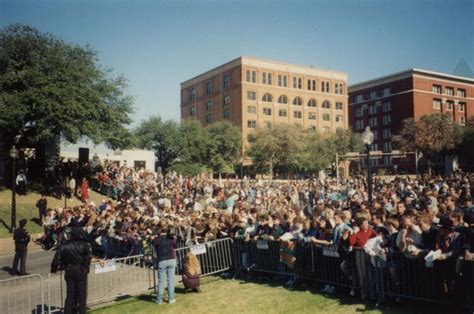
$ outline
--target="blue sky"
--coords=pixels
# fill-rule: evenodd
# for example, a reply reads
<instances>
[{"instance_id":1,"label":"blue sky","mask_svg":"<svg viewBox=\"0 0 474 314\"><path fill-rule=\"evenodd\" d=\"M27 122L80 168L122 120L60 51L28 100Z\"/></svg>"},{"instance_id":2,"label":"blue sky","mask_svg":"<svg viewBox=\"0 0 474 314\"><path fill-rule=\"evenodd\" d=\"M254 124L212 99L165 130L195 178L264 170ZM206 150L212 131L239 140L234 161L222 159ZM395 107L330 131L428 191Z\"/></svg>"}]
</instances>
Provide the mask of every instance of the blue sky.
<instances>
[{"instance_id":1,"label":"blue sky","mask_svg":"<svg viewBox=\"0 0 474 314\"><path fill-rule=\"evenodd\" d=\"M52 1L0 0L0 28L17 21L54 34L66 41L83 45L89 44L98 51L101 65L113 69L113 75L123 74L129 81L128 93L135 97L134 125L152 115L160 115L166 119L179 119L179 94L180 82L241 55L246 55L348 72L350 84L414 67L449 73L453 72L461 57L474 69L474 0L432 1L290 1L227 1L223 0L177 1L110 0L106 1L74 0Z\"/></svg>"}]
</instances>

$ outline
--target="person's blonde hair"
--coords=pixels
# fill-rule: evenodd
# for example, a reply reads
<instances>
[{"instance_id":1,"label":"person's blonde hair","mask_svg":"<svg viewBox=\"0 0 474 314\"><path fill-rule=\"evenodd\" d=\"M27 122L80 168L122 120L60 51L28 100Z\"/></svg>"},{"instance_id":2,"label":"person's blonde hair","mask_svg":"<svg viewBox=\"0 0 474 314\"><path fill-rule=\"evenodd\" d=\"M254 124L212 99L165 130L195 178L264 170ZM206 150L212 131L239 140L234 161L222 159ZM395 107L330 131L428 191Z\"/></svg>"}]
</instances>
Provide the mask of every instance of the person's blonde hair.
<instances>
[{"instance_id":1,"label":"person's blonde hair","mask_svg":"<svg viewBox=\"0 0 474 314\"><path fill-rule=\"evenodd\" d=\"M201 269L200 264L197 258L193 253L189 252L186 256L185 261L185 272L191 276L197 276L201 275Z\"/></svg>"}]
</instances>

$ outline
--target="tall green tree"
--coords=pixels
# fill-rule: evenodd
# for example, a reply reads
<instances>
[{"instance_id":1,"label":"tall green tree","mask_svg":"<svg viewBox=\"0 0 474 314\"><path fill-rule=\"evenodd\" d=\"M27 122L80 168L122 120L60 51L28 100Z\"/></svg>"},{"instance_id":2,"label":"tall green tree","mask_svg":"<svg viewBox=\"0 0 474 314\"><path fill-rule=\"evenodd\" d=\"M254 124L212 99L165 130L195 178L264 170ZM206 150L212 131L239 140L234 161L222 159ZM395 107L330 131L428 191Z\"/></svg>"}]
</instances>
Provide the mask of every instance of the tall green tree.
<instances>
[{"instance_id":1,"label":"tall green tree","mask_svg":"<svg viewBox=\"0 0 474 314\"><path fill-rule=\"evenodd\" d=\"M241 156L242 146L242 136L240 130L233 124L227 121L220 121L212 124L206 128L210 140L209 155L210 153L209 167L216 173L234 173L234 166L238 163Z\"/></svg>"},{"instance_id":2,"label":"tall green tree","mask_svg":"<svg viewBox=\"0 0 474 314\"><path fill-rule=\"evenodd\" d=\"M175 163L180 156L183 145L181 137L179 125L173 120L163 121L160 117L154 116L143 122L139 126L135 131L135 135L137 139L138 145L141 148L154 151L157 158L157 165L165 172L169 167Z\"/></svg>"},{"instance_id":3,"label":"tall green tree","mask_svg":"<svg viewBox=\"0 0 474 314\"><path fill-rule=\"evenodd\" d=\"M132 122L129 115L132 111L132 99L123 93L127 83L123 77L110 78L110 72L98 65L97 52L90 48L66 43L50 34L46 34L26 25L16 24L0 30L0 130L0 140L6 149L16 142L19 147L30 147L58 136L74 144L81 136L86 136L96 143L103 142L114 148L130 145L130 137L126 125Z\"/></svg>"},{"instance_id":4,"label":"tall green tree","mask_svg":"<svg viewBox=\"0 0 474 314\"><path fill-rule=\"evenodd\" d=\"M393 141L398 148L403 151L413 151L417 150L422 152L428 163L428 171L431 176L433 160L439 154L447 155L453 152L463 139L462 135L463 131L461 127L453 122L451 114L434 114L423 116L417 121L411 118L407 119L403 122L403 127L400 133L394 137Z\"/></svg>"},{"instance_id":5,"label":"tall green tree","mask_svg":"<svg viewBox=\"0 0 474 314\"><path fill-rule=\"evenodd\" d=\"M211 144L210 138L206 129L202 126L200 122L196 120L186 120L181 122L179 129L182 142L182 149L180 153L179 159L181 163L193 163L204 166L208 165L209 161L211 158L210 150Z\"/></svg>"},{"instance_id":6,"label":"tall green tree","mask_svg":"<svg viewBox=\"0 0 474 314\"><path fill-rule=\"evenodd\" d=\"M460 144L457 152L462 159L463 159L464 163L470 166L470 172L474 167L474 117L471 117L466 123L465 128L464 126L464 131L461 144Z\"/></svg>"}]
</instances>

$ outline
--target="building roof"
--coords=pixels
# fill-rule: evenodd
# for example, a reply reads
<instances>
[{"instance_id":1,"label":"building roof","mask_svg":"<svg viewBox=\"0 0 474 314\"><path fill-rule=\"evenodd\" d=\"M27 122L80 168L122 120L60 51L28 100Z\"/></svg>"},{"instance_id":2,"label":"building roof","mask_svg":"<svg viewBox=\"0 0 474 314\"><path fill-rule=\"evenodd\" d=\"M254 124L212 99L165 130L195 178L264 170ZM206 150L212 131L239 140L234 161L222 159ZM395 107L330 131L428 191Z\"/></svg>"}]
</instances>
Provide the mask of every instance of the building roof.
<instances>
[{"instance_id":1,"label":"building roof","mask_svg":"<svg viewBox=\"0 0 474 314\"><path fill-rule=\"evenodd\" d=\"M316 68L312 66L292 64L268 59L258 58L247 56L241 56L230 61L209 70L196 76L181 83L181 87L184 87L197 81L213 75L213 73L222 71L226 68L231 68L238 65L247 65L259 67L271 66L272 68L276 67L282 72L286 71L296 73L307 74L311 74L315 76L319 76L343 80L347 80L347 74L343 72Z\"/></svg>"},{"instance_id":2,"label":"building roof","mask_svg":"<svg viewBox=\"0 0 474 314\"><path fill-rule=\"evenodd\" d=\"M474 84L474 79L467 77L459 76L438 72L415 68L410 69L369 80L354 84L349 86L349 92L352 92L391 82L410 77L416 74L427 76L440 79L445 79L462 83Z\"/></svg>"}]
</instances>

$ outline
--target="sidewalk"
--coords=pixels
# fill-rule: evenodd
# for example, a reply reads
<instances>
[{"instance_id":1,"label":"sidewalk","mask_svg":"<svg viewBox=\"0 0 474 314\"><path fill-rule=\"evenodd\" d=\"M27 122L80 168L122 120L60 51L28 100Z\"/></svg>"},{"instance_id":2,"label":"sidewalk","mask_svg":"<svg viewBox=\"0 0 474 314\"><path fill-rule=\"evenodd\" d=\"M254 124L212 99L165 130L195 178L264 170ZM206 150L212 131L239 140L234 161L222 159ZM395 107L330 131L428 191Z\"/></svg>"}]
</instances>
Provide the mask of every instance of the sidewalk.
<instances>
[{"instance_id":1,"label":"sidewalk","mask_svg":"<svg viewBox=\"0 0 474 314\"><path fill-rule=\"evenodd\" d=\"M15 250L15 247L14 242L12 236L11 237L0 239L0 256L6 256L14 254ZM33 243L33 239L35 239L41 236L41 234L32 234L31 236L31 240L28 246L28 251L30 252L34 251L41 250L41 246L37 245L38 244Z\"/></svg>"}]
</instances>

